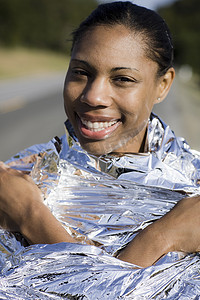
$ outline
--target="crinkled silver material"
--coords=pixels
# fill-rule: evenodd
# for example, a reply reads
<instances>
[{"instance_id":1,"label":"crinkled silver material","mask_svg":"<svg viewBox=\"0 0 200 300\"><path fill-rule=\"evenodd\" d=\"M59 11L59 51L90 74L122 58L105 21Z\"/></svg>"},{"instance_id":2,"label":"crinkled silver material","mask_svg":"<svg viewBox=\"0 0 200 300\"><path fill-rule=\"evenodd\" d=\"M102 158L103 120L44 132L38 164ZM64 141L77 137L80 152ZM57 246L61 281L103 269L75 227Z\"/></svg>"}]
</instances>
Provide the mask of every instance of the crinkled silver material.
<instances>
[{"instance_id":1,"label":"crinkled silver material","mask_svg":"<svg viewBox=\"0 0 200 300\"><path fill-rule=\"evenodd\" d=\"M24 247L14 236L3 230L0 231L0 266L1 270L0 289L0 299L134 299L199 299L200 291L200 259L199 254L184 255L180 253L169 253L157 262L154 266L143 268L121 261L114 257L115 253L130 241L141 230L165 214L183 197L188 194L200 194L199 180L200 176L200 156L198 152L192 151L184 140L175 136L168 126L152 114L148 128L148 140L149 152L145 154L129 155L118 157L109 155L97 157L89 155L81 148L68 123L69 134L62 137L62 150L59 155L55 147L56 139L45 145L36 145L20 153L8 162L18 169L30 171L33 178L43 192L45 202L70 234L76 238L79 243L75 244L62 243L51 245L35 245Z\"/></svg>"}]
</instances>

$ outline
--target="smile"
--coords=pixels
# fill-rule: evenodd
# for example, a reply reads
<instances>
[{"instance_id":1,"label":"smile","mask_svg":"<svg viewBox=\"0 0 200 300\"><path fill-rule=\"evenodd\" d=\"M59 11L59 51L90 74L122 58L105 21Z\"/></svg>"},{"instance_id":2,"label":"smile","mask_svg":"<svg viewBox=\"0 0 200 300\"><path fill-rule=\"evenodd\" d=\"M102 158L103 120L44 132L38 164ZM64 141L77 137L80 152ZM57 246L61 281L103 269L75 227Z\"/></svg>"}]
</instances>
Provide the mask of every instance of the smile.
<instances>
[{"instance_id":1,"label":"smile","mask_svg":"<svg viewBox=\"0 0 200 300\"><path fill-rule=\"evenodd\" d=\"M100 121L94 120L96 121L87 120L84 118L78 117L77 115L78 119L79 130L81 134L81 135L85 137L86 138L96 140L101 140L106 138L110 135L120 126L121 122L122 121L118 119L107 121Z\"/></svg>"},{"instance_id":2,"label":"smile","mask_svg":"<svg viewBox=\"0 0 200 300\"><path fill-rule=\"evenodd\" d=\"M118 122L118 120L116 120L108 122L93 122L82 119L81 120L82 124L85 125L86 128L92 131L96 132L107 129L108 127L112 126Z\"/></svg>"}]
</instances>

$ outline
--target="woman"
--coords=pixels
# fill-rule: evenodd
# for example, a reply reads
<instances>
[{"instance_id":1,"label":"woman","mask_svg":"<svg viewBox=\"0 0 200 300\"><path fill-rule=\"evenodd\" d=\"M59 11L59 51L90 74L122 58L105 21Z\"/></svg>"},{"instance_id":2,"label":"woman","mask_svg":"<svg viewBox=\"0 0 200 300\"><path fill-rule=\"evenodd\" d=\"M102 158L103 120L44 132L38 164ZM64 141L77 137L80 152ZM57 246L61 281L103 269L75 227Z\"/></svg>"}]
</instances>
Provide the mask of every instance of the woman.
<instances>
[{"instance_id":1,"label":"woman","mask_svg":"<svg viewBox=\"0 0 200 300\"><path fill-rule=\"evenodd\" d=\"M161 102L166 97L175 76L175 72L172 66L173 54L173 48L169 31L164 21L155 12L134 5L129 2L118 2L99 6L79 27L73 34L73 41L70 64L66 77L64 89L64 102L66 114L83 149L92 155L97 157L108 154L114 157L126 156L135 153L159 153L159 146L162 142L161 137L153 152L150 148L148 129L157 118L151 114L154 104ZM70 236L43 203L39 190L28 176L2 165L0 175L1 225L12 231L19 231L31 243L43 243L76 242L74 238ZM138 234L118 255L119 259L145 267L153 264L162 256L170 251L198 252L200 248L200 233L199 229L200 221L200 196L182 199L171 211Z\"/></svg>"}]
</instances>

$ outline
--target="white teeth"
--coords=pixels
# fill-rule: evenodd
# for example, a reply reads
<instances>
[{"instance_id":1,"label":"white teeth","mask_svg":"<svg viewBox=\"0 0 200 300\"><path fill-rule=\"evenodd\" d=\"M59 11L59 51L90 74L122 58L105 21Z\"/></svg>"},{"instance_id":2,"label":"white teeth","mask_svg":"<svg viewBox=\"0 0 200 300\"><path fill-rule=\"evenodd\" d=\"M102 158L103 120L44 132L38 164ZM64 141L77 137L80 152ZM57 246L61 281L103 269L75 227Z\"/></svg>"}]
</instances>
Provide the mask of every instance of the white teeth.
<instances>
[{"instance_id":1,"label":"white teeth","mask_svg":"<svg viewBox=\"0 0 200 300\"><path fill-rule=\"evenodd\" d=\"M116 122L117 124L117 120L112 121L108 122L93 122L82 119L81 120L81 121L88 129L97 132L95 131L100 131L105 129L115 124Z\"/></svg>"}]
</instances>

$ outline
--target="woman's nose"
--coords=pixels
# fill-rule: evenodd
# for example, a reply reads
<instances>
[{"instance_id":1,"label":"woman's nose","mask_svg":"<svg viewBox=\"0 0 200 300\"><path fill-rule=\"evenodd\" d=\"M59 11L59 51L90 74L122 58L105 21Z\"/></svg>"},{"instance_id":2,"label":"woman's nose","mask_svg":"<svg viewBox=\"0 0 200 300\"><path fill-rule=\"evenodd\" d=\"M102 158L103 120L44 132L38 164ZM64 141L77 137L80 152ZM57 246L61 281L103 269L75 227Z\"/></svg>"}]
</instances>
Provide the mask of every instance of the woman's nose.
<instances>
[{"instance_id":1,"label":"woman's nose","mask_svg":"<svg viewBox=\"0 0 200 300\"><path fill-rule=\"evenodd\" d=\"M89 105L93 107L102 106L108 107L112 103L111 90L109 83L109 82L104 79L98 78L100 79L96 79L89 81L88 82L81 96L81 102L87 103Z\"/></svg>"}]
</instances>

